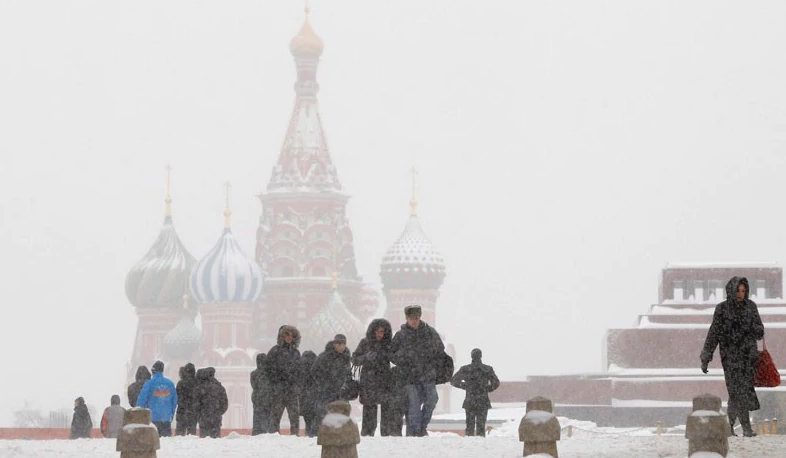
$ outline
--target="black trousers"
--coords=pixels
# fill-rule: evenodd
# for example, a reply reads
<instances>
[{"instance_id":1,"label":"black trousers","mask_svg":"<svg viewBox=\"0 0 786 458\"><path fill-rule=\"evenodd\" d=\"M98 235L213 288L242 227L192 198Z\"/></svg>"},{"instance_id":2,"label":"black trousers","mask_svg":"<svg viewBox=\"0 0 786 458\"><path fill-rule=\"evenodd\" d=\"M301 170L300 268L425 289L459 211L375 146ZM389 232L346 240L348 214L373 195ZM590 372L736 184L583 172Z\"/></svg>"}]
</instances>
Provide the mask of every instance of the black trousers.
<instances>
[{"instance_id":1,"label":"black trousers","mask_svg":"<svg viewBox=\"0 0 786 458\"><path fill-rule=\"evenodd\" d=\"M210 437L213 438L221 438L221 423L216 424L210 423L205 424L201 423L199 425L199 437L202 438Z\"/></svg>"},{"instance_id":2,"label":"black trousers","mask_svg":"<svg viewBox=\"0 0 786 458\"><path fill-rule=\"evenodd\" d=\"M299 435L299 410L298 397L296 392L290 392L278 393L273 397L271 409L269 429L269 433L278 433L280 429L280 425L284 410L286 408L290 424L290 435Z\"/></svg>"},{"instance_id":3,"label":"black trousers","mask_svg":"<svg viewBox=\"0 0 786 458\"><path fill-rule=\"evenodd\" d=\"M382 436L401 436L403 422L403 418L389 403L383 403L378 410L378 404L364 404L362 410L362 421L361 436L374 436L377 428L377 413L381 409L381 420L380 431Z\"/></svg>"},{"instance_id":4,"label":"black trousers","mask_svg":"<svg viewBox=\"0 0 786 458\"><path fill-rule=\"evenodd\" d=\"M154 421L153 423L156 427L158 431L159 437L169 437L172 435L171 426L171 421Z\"/></svg>"},{"instance_id":5,"label":"black trousers","mask_svg":"<svg viewBox=\"0 0 786 458\"><path fill-rule=\"evenodd\" d=\"M268 433L270 429L270 422L271 412L270 403L265 403L267 404L253 406L253 416L252 435L256 435Z\"/></svg>"},{"instance_id":6,"label":"black trousers","mask_svg":"<svg viewBox=\"0 0 786 458\"><path fill-rule=\"evenodd\" d=\"M476 436L474 435L485 437L485 432L488 409L465 409L466 419L466 426L465 435L468 436Z\"/></svg>"},{"instance_id":7,"label":"black trousers","mask_svg":"<svg viewBox=\"0 0 786 458\"><path fill-rule=\"evenodd\" d=\"M184 418L176 421L176 436L197 435L196 428L196 420L188 419Z\"/></svg>"}]
</instances>

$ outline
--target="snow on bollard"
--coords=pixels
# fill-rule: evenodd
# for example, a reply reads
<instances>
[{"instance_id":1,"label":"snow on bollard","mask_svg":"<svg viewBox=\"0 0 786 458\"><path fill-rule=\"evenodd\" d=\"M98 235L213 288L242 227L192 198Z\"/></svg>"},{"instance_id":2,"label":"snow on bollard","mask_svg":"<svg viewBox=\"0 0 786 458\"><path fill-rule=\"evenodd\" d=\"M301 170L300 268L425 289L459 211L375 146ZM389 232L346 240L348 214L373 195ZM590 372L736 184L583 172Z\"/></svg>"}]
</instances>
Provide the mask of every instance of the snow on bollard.
<instances>
[{"instance_id":1,"label":"snow on bollard","mask_svg":"<svg viewBox=\"0 0 786 458\"><path fill-rule=\"evenodd\" d=\"M519 441L524 442L523 451L523 456L528 456L538 454L548 455L555 458L558 458L558 454L556 441L560 440L560 425L553 413L553 406L551 400L541 397L536 397L527 401L525 416L521 420L519 428Z\"/></svg>"},{"instance_id":2,"label":"snow on bollard","mask_svg":"<svg viewBox=\"0 0 786 458\"><path fill-rule=\"evenodd\" d=\"M145 408L137 408L125 410L123 421L123 426L118 435L116 442L116 451L121 452L120 458L156 458L156 450L160 449L160 442L157 427L151 423L151 411Z\"/></svg>"},{"instance_id":3,"label":"snow on bollard","mask_svg":"<svg viewBox=\"0 0 786 458\"><path fill-rule=\"evenodd\" d=\"M327 405L327 413L319 427L318 433L317 444L322 446L321 458L358 458L357 450L357 446L360 442L360 436L358 427L351 419L349 415L351 408L349 403L345 401L334 401Z\"/></svg>"},{"instance_id":4,"label":"snow on bollard","mask_svg":"<svg viewBox=\"0 0 786 458\"><path fill-rule=\"evenodd\" d=\"M685 437L689 439L689 447L688 456L695 458L701 457L706 458L715 455L722 457L726 457L728 453L728 437L730 433L730 427L726 415L721 413L721 401L719 397L709 394L704 394L693 399L693 412L687 417Z\"/></svg>"}]
</instances>

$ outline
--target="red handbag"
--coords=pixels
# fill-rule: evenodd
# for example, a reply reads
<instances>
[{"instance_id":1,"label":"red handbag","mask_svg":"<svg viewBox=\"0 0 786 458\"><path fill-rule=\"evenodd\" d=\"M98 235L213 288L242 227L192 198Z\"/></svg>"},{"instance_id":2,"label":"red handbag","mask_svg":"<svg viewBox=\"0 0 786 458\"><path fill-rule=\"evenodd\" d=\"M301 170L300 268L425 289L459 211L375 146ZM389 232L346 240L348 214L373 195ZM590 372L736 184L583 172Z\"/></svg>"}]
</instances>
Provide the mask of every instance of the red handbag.
<instances>
[{"instance_id":1,"label":"red handbag","mask_svg":"<svg viewBox=\"0 0 786 458\"><path fill-rule=\"evenodd\" d=\"M780 385L781 378L777 368L774 363L772 358L766 347L766 343L763 339L763 350L758 355L755 370L756 368L754 383L755 387L776 387Z\"/></svg>"}]
</instances>

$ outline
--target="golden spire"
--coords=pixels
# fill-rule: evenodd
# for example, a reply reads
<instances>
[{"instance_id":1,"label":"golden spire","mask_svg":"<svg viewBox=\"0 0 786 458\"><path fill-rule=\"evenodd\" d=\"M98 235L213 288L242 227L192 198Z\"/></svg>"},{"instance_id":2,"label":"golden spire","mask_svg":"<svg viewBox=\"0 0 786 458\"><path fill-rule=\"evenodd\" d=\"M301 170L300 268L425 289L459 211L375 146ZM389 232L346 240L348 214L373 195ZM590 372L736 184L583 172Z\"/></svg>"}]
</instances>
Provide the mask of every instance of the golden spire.
<instances>
[{"instance_id":1,"label":"golden spire","mask_svg":"<svg viewBox=\"0 0 786 458\"><path fill-rule=\"evenodd\" d=\"M225 217L225 228L231 228L230 219L232 212L230 208L230 194L229 196L231 185L229 181L224 183L225 193L225 197L226 201L225 205L225 209L223 213Z\"/></svg>"},{"instance_id":2,"label":"golden spire","mask_svg":"<svg viewBox=\"0 0 786 458\"><path fill-rule=\"evenodd\" d=\"M295 56L312 57L320 57L324 47L322 40L314 31L309 22L310 5L306 0L304 10L304 21L298 33L290 42L290 50Z\"/></svg>"},{"instance_id":3,"label":"golden spire","mask_svg":"<svg viewBox=\"0 0 786 458\"><path fill-rule=\"evenodd\" d=\"M171 205L172 199L170 194L171 176L171 169L172 171L171 165L168 164L166 167L167 177L166 197L165 200L166 205L165 216L172 216Z\"/></svg>"},{"instance_id":4,"label":"golden spire","mask_svg":"<svg viewBox=\"0 0 786 458\"><path fill-rule=\"evenodd\" d=\"M416 198L416 181L418 173L417 169L414 166L410 171L412 175L412 184L411 182L412 189L412 193L410 202L411 210L411 215L413 216L417 215L417 208L418 202Z\"/></svg>"}]
</instances>

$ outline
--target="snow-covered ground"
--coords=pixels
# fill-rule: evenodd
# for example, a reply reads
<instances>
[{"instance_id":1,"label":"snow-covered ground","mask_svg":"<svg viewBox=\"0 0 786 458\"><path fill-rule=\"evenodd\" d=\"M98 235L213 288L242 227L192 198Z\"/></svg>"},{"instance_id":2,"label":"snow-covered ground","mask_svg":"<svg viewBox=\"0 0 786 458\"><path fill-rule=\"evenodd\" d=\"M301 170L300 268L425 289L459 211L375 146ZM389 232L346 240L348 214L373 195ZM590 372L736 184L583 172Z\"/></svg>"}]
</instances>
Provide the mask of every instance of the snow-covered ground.
<instances>
[{"instance_id":1,"label":"snow-covered ground","mask_svg":"<svg viewBox=\"0 0 786 458\"><path fill-rule=\"evenodd\" d=\"M653 429L630 429L596 428L592 423L578 422L560 418L562 426L573 425L573 434L569 438L563 428L563 436L558 445L560 458L687 458L688 442L679 430L670 430L661 435L656 435ZM522 444L518 440L518 421L512 421L495 430L486 438L462 437L452 433L432 433L428 438L386 437L363 438L358 447L359 457L409 458L424 456L432 458L513 458L522 456ZM315 438L266 435L252 437L233 434L220 439L199 439L195 437L162 438L158 457L163 458L245 458L255 456L298 458L315 458L321 454ZM52 441L0 440L0 458L118 458L114 439L81 439ZM786 454L786 436L730 437L730 452L727 458L783 458Z\"/></svg>"}]
</instances>

